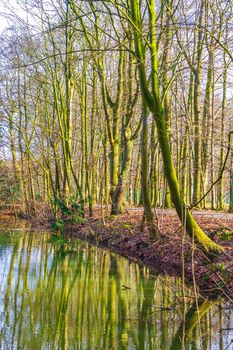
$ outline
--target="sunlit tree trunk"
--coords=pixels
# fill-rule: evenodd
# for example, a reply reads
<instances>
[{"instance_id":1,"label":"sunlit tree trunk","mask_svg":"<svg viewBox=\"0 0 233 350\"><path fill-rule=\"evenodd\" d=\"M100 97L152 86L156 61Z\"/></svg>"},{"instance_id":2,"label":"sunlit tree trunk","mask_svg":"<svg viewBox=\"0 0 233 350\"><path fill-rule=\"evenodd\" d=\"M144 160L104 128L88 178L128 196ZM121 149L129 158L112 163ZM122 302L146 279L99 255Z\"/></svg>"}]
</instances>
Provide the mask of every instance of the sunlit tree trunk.
<instances>
[{"instance_id":1,"label":"sunlit tree trunk","mask_svg":"<svg viewBox=\"0 0 233 350\"><path fill-rule=\"evenodd\" d=\"M144 208L144 213L143 215L147 224L149 232L151 236L159 236L159 231L157 225L155 221L154 214L151 205L151 200L149 191L148 172L148 107L144 101L142 112L142 120L141 143L141 186L142 196Z\"/></svg>"},{"instance_id":2,"label":"sunlit tree trunk","mask_svg":"<svg viewBox=\"0 0 233 350\"><path fill-rule=\"evenodd\" d=\"M202 141L201 134L201 90L200 92L201 86L201 80L202 62L203 40L203 32L201 29L203 25L204 7L205 1L201 0L200 8L200 12L198 13L199 19L198 23L197 42L196 52L197 52L195 68L193 69L194 79L194 168L193 191L193 203L195 203L200 199L201 191L201 171L202 167L201 148Z\"/></svg>"},{"instance_id":3,"label":"sunlit tree trunk","mask_svg":"<svg viewBox=\"0 0 233 350\"><path fill-rule=\"evenodd\" d=\"M227 67L226 54L224 51L223 58L224 61L223 74L222 97L221 116L221 143L220 148L221 146L220 153L220 160L219 167L221 171L221 169L223 165L224 159L224 138L225 128L226 108L226 103L227 95L226 97L227 89ZM217 201L217 209L222 210L224 209L224 185L223 180L222 178L219 182L218 186Z\"/></svg>"},{"instance_id":4,"label":"sunlit tree trunk","mask_svg":"<svg viewBox=\"0 0 233 350\"><path fill-rule=\"evenodd\" d=\"M140 8L139 3L135 0L131 0L131 18L134 24L134 35L136 51L136 55L138 60L138 65L142 96L143 100L147 105L153 114L156 122L158 137L163 158L164 171L169 185L172 200L178 215L188 234L192 237L194 236L207 251L222 251L221 247L215 243L202 231L186 206L181 196L176 174L172 158L171 150L169 145L167 129L167 125L161 103L159 94L158 69L156 35L156 23L155 4L154 0L150 0L148 3L148 9L150 21L150 54L151 62L152 94L149 90L146 77L145 58L141 33L142 27Z\"/></svg>"},{"instance_id":5,"label":"sunlit tree trunk","mask_svg":"<svg viewBox=\"0 0 233 350\"><path fill-rule=\"evenodd\" d=\"M233 213L233 151L231 151L231 161L229 175L230 188L229 193L230 191L229 196L229 212Z\"/></svg>"}]
</instances>

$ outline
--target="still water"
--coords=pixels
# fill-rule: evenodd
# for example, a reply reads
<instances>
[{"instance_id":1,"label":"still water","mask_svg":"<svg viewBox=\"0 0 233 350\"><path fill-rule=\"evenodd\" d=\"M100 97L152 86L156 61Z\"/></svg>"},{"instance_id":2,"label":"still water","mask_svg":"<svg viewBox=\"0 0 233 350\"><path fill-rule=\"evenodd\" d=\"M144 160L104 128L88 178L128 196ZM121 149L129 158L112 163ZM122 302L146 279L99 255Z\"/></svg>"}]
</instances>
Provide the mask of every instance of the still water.
<instances>
[{"instance_id":1,"label":"still water","mask_svg":"<svg viewBox=\"0 0 233 350\"><path fill-rule=\"evenodd\" d=\"M162 349L166 350L183 349L233 350L233 317L231 307L226 301L216 300L209 301L201 298L197 300L191 289L183 288L180 280L175 278L150 275L147 269L141 268L136 264L103 249L94 247L82 242L60 244L51 242L49 233L10 229L8 225L3 229L1 223L0 240L0 350L17 349L33 350L46 349L108 350L123 349Z\"/></svg>"}]
</instances>

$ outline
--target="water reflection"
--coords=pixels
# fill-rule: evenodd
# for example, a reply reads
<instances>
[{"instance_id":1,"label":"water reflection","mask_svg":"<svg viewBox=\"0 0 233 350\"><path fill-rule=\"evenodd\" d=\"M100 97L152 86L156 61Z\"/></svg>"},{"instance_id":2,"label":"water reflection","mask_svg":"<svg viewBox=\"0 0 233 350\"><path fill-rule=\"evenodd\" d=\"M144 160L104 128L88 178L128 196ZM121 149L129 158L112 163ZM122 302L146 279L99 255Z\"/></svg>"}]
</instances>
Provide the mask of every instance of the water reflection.
<instances>
[{"instance_id":1,"label":"water reflection","mask_svg":"<svg viewBox=\"0 0 233 350\"><path fill-rule=\"evenodd\" d=\"M191 290L185 290L186 298L184 302L181 280L167 277L151 277L146 269L140 269L139 266L113 254L80 242L76 244L54 245L48 243L49 234L9 232L0 236L0 349L75 349L79 350L90 349L107 350L120 349L172 349L232 349L233 327L231 308L219 301L196 300Z\"/></svg>"}]
</instances>

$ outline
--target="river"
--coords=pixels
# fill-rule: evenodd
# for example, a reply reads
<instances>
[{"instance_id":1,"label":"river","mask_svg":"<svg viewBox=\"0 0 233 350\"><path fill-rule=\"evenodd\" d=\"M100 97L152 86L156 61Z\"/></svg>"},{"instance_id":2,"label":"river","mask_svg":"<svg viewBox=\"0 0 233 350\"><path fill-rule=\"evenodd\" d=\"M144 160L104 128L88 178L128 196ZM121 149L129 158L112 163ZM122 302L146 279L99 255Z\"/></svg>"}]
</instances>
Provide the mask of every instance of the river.
<instances>
[{"instance_id":1,"label":"river","mask_svg":"<svg viewBox=\"0 0 233 350\"><path fill-rule=\"evenodd\" d=\"M42 349L113 350L154 349L171 350L178 349L233 350L233 315L229 302L222 300L209 300L196 296L192 288L185 287L178 278L151 275L148 270L122 257L101 248L94 247L82 241L68 242L58 242L51 239L51 234L47 232L32 231L20 228L19 224L13 225L1 223L0 238L0 350L14 349L33 350Z\"/></svg>"}]
</instances>

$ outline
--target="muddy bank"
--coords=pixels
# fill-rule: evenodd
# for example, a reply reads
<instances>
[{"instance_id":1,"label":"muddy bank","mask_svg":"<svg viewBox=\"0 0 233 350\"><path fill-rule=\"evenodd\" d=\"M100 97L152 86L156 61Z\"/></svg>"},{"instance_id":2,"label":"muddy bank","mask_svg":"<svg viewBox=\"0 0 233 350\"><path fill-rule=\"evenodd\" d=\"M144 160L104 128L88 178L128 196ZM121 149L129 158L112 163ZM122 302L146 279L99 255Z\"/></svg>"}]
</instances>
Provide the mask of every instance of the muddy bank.
<instances>
[{"instance_id":1,"label":"muddy bank","mask_svg":"<svg viewBox=\"0 0 233 350\"><path fill-rule=\"evenodd\" d=\"M225 250L224 254L212 256L208 256L197 247L193 247L188 237L182 232L179 221L176 216L170 213L163 213L163 217L159 217L160 230L162 234L162 241L152 241L146 231L143 233L140 232L141 216L141 212L134 212L119 216L114 218L110 217L106 218L104 226L101 219L97 217L88 219L85 224L69 224L65 226L64 233L66 237L86 240L91 243L97 245L107 248L143 265L146 265L153 273L166 274L176 276L184 276L186 284L196 284L198 289L201 293L214 294L220 294L233 300L233 239L232 220L227 215L221 220L209 217L197 217L197 219L207 234L215 241L224 246Z\"/></svg>"}]
</instances>

